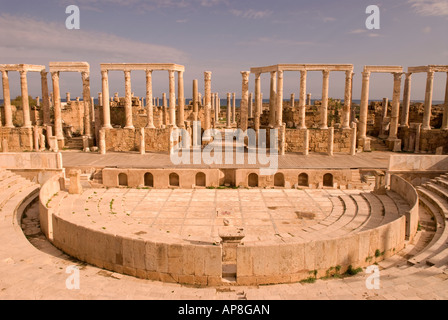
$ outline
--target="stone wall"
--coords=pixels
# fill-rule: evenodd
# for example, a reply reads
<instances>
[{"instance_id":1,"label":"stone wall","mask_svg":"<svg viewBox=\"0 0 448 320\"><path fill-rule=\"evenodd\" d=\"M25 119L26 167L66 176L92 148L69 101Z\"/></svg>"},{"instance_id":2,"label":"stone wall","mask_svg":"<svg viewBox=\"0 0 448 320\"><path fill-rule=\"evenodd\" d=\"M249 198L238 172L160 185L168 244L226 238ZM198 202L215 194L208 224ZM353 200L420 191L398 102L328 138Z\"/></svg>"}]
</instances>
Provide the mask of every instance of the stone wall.
<instances>
[{"instance_id":1,"label":"stone wall","mask_svg":"<svg viewBox=\"0 0 448 320\"><path fill-rule=\"evenodd\" d=\"M106 134L106 151L119 152L139 151L140 147L140 141L141 137L140 130L136 129L131 129L117 128L115 129L109 129L105 130ZM146 151L151 152L168 152L170 149L170 128L160 129L151 129L145 128L145 137Z\"/></svg>"},{"instance_id":2,"label":"stone wall","mask_svg":"<svg viewBox=\"0 0 448 320\"><path fill-rule=\"evenodd\" d=\"M8 148L8 152L15 152L32 151L34 146L33 133L33 128L24 128L18 127L14 128L10 128L0 127L0 144L5 139L7 140ZM42 128L39 128L39 133L42 133Z\"/></svg>"},{"instance_id":3,"label":"stone wall","mask_svg":"<svg viewBox=\"0 0 448 320\"><path fill-rule=\"evenodd\" d=\"M102 177L104 186L109 187L119 187L119 174L126 174L128 183L127 186L132 187L145 187L145 182L144 178L146 173L151 173L153 177L153 188L160 189L171 188L169 176L173 173L179 175L179 184L178 188L189 189L196 188L196 175L204 172L206 179L204 187L214 188L222 186L238 187L249 188L249 175L256 174L258 184L257 188L267 188L282 187L290 189L295 187L302 188L323 188L324 175L331 174L333 178L333 184L330 188L351 189L361 185L360 174L359 170L343 169L281 169L275 174L283 178L283 186L275 186L275 175L261 175L259 168L251 169L189 169L185 168L177 170L171 169L151 168L149 167L144 169L110 168L106 168L102 170ZM308 185L299 185L299 175L306 174L308 178ZM361 186L368 187L366 184Z\"/></svg>"},{"instance_id":4,"label":"stone wall","mask_svg":"<svg viewBox=\"0 0 448 320\"><path fill-rule=\"evenodd\" d=\"M443 147L442 152L444 154L448 154L448 130L433 129L431 130L422 130L418 133L414 126L409 127L411 128L399 128L398 137L402 142L403 150L406 151L412 152L418 149L417 153L436 153L437 148ZM419 141L418 146L415 145L417 140Z\"/></svg>"},{"instance_id":5,"label":"stone wall","mask_svg":"<svg viewBox=\"0 0 448 320\"><path fill-rule=\"evenodd\" d=\"M320 153L327 153L329 144L329 130L313 129L309 129L309 151ZM286 152L304 152L304 148L305 130L295 129L286 129ZM334 152L349 153L350 151L352 129L334 129L334 141L333 150Z\"/></svg>"}]
</instances>

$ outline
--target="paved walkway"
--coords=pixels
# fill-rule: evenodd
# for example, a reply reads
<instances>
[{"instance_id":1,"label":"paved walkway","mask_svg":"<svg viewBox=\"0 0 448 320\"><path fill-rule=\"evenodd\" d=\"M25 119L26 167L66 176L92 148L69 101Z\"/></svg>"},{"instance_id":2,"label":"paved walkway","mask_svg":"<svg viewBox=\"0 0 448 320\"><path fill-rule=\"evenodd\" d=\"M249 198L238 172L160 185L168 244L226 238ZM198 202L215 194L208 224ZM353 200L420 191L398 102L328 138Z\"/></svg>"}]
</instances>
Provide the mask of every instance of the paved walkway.
<instances>
[{"instance_id":1,"label":"paved walkway","mask_svg":"<svg viewBox=\"0 0 448 320\"><path fill-rule=\"evenodd\" d=\"M78 167L87 166L99 168L110 167L143 168L226 168L258 168L266 166L258 164L253 165L248 163L247 154L245 156L245 164L239 165L221 164L223 165L208 165L204 163L197 165L188 164L174 165L171 160L169 154L155 153L149 153L142 155L135 153L107 153L105 156L97 153L87 153L72 151L67 152L62 152L64 167ZM279 168L284 169L306 168L311 169L338 169L361 168L387 169L390 155L394 153L386 152L372 152L370 153L362 153L352 156L345 154L336 154L333 156L328 156L320 154L311 154L307 156L299 154L287 154L283 156L279 156L278 161ZM234 163L237 163L235 159Z\"/></svg>"}]
</instances>

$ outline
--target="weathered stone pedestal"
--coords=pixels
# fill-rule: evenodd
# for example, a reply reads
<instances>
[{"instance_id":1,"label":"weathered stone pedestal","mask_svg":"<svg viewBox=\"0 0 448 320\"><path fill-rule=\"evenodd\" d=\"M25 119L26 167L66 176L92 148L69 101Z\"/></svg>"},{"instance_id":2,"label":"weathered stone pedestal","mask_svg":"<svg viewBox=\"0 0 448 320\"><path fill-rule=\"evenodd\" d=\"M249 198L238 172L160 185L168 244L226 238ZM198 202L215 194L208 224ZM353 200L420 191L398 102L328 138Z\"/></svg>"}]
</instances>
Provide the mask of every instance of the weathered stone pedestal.
<instances>
[{"instance_id":1,"label":"weathered stone pedestal","mask_svg":"<svg viewBox=\"0 0 448 320\"><path fill-rule=\"evenodd\" d=\"M70 182L70 186L68 191L70 195L71 194L81 194L83 191L81 184L81 171L79 170L71 170L69 173Z\"/></svg>"},{"instance_id":2,"label":"weathered stone pedestal","mask_svg":"<svg viewBox=\"0 0 448 320\"><path fill-rule=\"evenodd\" d=\"M222 240L221 242L222 248L223 278L236 278L237 247L239 246L242 240L245 236L244 229L242 228L227 226L229 227L221 227L219 230L219 236Z\"/></svg>"}]
</instances>

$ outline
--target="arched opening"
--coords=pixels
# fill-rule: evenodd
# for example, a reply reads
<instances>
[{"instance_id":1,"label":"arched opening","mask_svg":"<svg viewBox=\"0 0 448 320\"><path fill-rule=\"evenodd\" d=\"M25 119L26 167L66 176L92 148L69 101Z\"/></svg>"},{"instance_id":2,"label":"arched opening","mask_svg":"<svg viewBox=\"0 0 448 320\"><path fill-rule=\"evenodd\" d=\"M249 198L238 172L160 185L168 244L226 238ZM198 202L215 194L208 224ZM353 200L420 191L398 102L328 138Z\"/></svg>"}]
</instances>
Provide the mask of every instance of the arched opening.
<instances>
[{"instance_id":1,"label":"arched opening","mask_svg":"<svg viewBox=\"0 0 448 320\"><path fill-rule=\"evenodd\" d=\"M309 185L309 179L308 174L304 173L301 173L298 178L298 184L299 186L303 186L308 187Z\"/></svg>"},{"instance_id":2,"label":"arched opening","mask_svg":"<svg viewBox=\"0 0 448 320\"><path fill-rule=\"evenodd\" d=\"M179 175L175 173L171 173L169 177L169 185L172 187L179 187L180 183L179 185Z\"/></svg>"},{"instance_id":3,"label":"arched opening","mask_svg":"<svg viewBox=\"0 0 448 320\"><path fill-rule=\"evenodd\" d=\"M127 174L123 173L120 173L118 176L118 180L119 186L126 186L127 188L128 184L128 179Z\"/></svg>"},{"instance_id":4,"label":"arched opening","mask_svg":"<svg viewBox=\"0 0 448 320\"><path fill-rule=\"evenodd\" d=\"M285 182L284 175L281 173L276 173L274 177L274 186L277 187L283 187L285 186Z\"/></svg>"},{"instance_id":5,"label":"arched opening","mask_svg":"<svg viewBox=\"0 0 448 320\"><path fill-rule=\"evenodd\" d=\"M152 174L148 172L144 176L144 183L145 187L154 187L154 179Z\"/></svg>"},{"instance_id":6,"label":"arched opening","mask_svg":"<svg viewBox=\"0 0 448 320\"><path fill-rule=\"evenodd\" d=\"M258 179L258 175L254 173L251 173L248 177L248 186L251 187L258 187L259 184Z\"/></svg>"},{"instance_id":7,"label":"arched opening","mask_svg":"<svg viewBox=\"0 0 448 320\"><path fill-rule=\"evenodd\" d=\"M323 179L323 183L324 187L332 187L334 186L333 179L333 175L329 173L328 173L324 175Z\"/></svg>"},{"instance_id":8,"label":"arched opening","mask_svg":"<svg viewBox=\"0 0 448 320\"><path fill-rule=\"evenodd\" d=\"M198 187L205 187L206 185L206 175L204 173L200 172L196 174L195 185Z\"/></svg>"}]
</instances>

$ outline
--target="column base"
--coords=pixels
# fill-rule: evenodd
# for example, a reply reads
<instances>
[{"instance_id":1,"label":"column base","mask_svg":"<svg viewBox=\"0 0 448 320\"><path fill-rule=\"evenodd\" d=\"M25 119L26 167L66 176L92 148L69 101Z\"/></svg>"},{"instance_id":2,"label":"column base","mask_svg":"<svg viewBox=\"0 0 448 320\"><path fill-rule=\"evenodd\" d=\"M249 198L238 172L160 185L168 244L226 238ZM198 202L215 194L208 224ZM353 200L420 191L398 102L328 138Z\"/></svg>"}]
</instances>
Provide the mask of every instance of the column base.
<instances>
[{"instance_id":1,"label":"column base","mask_svg":"<svg viewBox=\"0 0 448 320\"><path fill-rule=\"evenodd\" d=\"M328 130L328 126L320 126L319 129L322 130Z\"/></svg>"},{"instance_id":2,"label":"column base","mask_svg":"<svg viewBox=\"0 0 448 320\"><path fill-rule=\"evenodd\" d=\"M151 129L155 129L156 128L152 123L152 125L148 125L144 128Z\"/></svg>"},{"instance_id":3,"label":"column base","mask_svg":"<svg viewBox=\"0 0 448 320\"><path fill-rule=\"evenodd\" d=\"M424 126L422 126L421 130L431 130L431 127L429 126L430 127Z\"/></svg>"},{"instance_id":4,"label":"column base","mask_svg":"<svg viewBox=\"0 0 448 320\"><path fill-rule=\"evenodd\" d=\"M111 124L107 124L109 125L103 125L102 129L112 129L113 128Z\"/></svg>"},{"instance_id":5,"label":"column base","mask_svg":"<svg viewBox=\"0 0 448 320\"><path fill-rule=\"evenodd\" d=\"M128 126L124 127L124 129L134 130L136 128L133 126Z\"/></svg>"}]
</instances>

